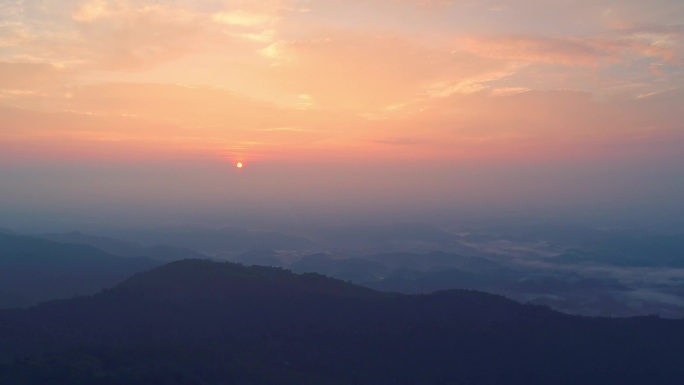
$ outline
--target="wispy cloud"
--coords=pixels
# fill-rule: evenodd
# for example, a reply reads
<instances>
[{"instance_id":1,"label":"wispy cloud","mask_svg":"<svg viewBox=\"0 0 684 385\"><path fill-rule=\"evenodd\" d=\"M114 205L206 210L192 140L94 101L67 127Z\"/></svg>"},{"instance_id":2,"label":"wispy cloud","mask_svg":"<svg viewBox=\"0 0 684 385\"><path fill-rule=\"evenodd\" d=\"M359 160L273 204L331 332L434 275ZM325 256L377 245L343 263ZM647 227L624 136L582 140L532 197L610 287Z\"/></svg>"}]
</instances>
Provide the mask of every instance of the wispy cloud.
<instances>
[{"instance_id":1,"label":"wispy cloud","mask_svg":"<svg viewBox=\"0 0 684 385\"><path fill-rule=\"evenodd\" d=\"M681 10L672 1L658 0L658 10L641 2L530 2L375 0L361 4L334 0L316 2L291 0L182 2L78 0L30 2L16 0L0 3L0 104L39 114L55 113L87 142L102 138L83 128L83 116L115 137L144 142L158 135L182 144L182 138L205 138L205 147L217 149L229 142L254 142L269 147L268 154L294 153L303 148L353 153L403 147L427 149L420 156L488 158L576 156L580 153L630 152L649 126L651 137L676 139L681 119L682 57L684 27L675 21ZM65 134L45 119L31 118L32 128L14 118L5 120L6 130L35 138L35 132ZM420 151L384 151L409 157Z\"/></svg>"}]
</instances>

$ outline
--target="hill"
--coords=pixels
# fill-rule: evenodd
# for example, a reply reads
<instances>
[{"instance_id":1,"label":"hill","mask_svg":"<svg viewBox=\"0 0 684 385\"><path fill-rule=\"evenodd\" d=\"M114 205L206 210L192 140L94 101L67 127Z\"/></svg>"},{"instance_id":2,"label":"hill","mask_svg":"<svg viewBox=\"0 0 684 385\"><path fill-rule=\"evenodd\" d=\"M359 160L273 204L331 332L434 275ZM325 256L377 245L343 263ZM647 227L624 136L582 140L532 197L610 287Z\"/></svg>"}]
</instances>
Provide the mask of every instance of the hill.
<instances>
[{"instance_id":1,"label":"hill","mask_svg":"<svg viewBox=\"0 0 684 385\"><path fill-rule=\"evenodd\" d=\"M684 378L684 322L647 317L625 319L591 318L564 315L542 307L521 304L495 295L459 290L412 296L378 292L315 274L297 275L279 268L253 267L202 260L178 261L137 275L95 296L51 302L27 310L0 311L0 356L6 360L0 366L0 383L23 384L375 384L661 384L681 383Z\"/></svg>"},{"instance_id":2,"label":"hill","mask_svg":"<svg viewBox=\"0 0 684 385\"><path fill-rule=\"evenodd\" d=\"M200 253L186 248L158 244L151 246L143 246L139 244L108 237L96 236L85 234L78 231L73 231L66 233L49 233L36 235L36 237L64 243L88 245L114 255L128 257L138 257L143 256L167 262L184 259L199 259L208 257Z\"/></svg>"},{"instance_id":3,"label":"hill","mask_svg":"<svg viewBox=\"0 0 684 385\"><path fill-rule=\"evenodd\" d=\"M166 227L122 230L112 234L117 238L123 239L145 245L161 244L194 250L209 255L232 255L256 249L293 250L303 250L315 248L315 244L309 239L279 232L269 231L258 231L235 227L214 228L199 226L170 226Z\"/></svg>"},{"instance_id":4,"label":"hill","mask_svg":"<svg viewBox=\"0 0 684 385\"><path fill-rule=\"evenodd\" d=\"M15 234L15 232L11 230L1 227L0 228L0 234Z\"/></svg>"},{"instance_id":5,"label":"hill","mask_svg":"<svg viewBox=\"0 0 684 385\"><path fill-rule=\"evenodd\" d=\"M133 274L162 264L146 257L126 258L112 255L90 246L61 243L33 237L11 234L0 234L0 305L8 307L30 305L46 300L92 294L104 288L113 286Z\"/></svg>"}]
</instances>

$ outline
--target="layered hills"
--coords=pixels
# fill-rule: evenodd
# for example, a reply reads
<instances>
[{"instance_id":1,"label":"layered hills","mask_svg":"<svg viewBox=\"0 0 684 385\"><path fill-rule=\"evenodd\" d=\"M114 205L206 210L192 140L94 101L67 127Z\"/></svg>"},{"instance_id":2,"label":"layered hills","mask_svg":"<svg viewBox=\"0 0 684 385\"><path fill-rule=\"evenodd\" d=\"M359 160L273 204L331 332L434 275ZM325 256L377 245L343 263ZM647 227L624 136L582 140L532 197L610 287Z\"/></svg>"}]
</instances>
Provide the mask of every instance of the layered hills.
<instances>
[{"instance_id":1,"label":"layered hills","mask_svg":"<svg viewBox=\"0 0 684 385\"><path fill-rule=\"evenodd\" d=\"M499 296L461 289L420 295L382 293L316 274L295 274L283 269L187 259L139 273L116 286L90 297L56 301L27 309L0 311L0 356L5 361L0 368L0 383L23 384L412 384L672 384L684 381L684 321L648 317L626 318L591 318L565 315L540 306L524 305Z\"/></svg>"},{"instance_id":2,"label":"layered hills","mask_svg":"<svg viewBox=\"0 0 684 385\"><path fill-rule=\"evenodd\" d=\"M39 238L9 233L0 233L0 307L26 306L57 298L67 298L79 295L93 294L104 288L113 286L133 274L162 264L163 263L146 257L133 257L127 258L113 255L88 245L57 242Z\"/></svg>"}]
</instances>

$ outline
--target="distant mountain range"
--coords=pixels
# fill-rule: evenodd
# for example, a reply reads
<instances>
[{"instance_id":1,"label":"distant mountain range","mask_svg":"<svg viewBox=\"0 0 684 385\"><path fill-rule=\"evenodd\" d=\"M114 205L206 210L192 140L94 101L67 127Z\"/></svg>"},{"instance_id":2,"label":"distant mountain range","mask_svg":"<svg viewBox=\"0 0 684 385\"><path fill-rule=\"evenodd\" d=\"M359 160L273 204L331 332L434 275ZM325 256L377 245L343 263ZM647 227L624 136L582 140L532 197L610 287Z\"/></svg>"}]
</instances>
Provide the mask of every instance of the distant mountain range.
<instances>
[{"instance_id":1,"label":"distant mountain range","mask_svg":"<svg viewBox=\"0 0 684 385\"><path fill-rule=\"evenodd\" d=\"M104 288L111 287L133 274L162 264L162 262L145 257L132 257L128 258L112 255L89 245L62 243L34 237L0 232L0 307L26 306L57 298L67 298L79 295L92 294Z\"/></svg>"},{"instance_id":2,"label":"distant mountain range","mask_svg":"<svg viewBox=\"0 0 684 385\"><path fill-rule=\"evenodd\" d=\"M0 227L0 234L15 234L15 232L11 230L4 228Z\"/></svg>"},{"instance_id":3,"label":"distant mountain range","mask_svg":"<svg viewBox=\"0 0 684 385\"><path fill-rule=\"evenodd\" d=\"M27 310L0 310L0 383L15 384L217 384L339 384L401 385L406 384L567 384L675 384L684 382L684 322L647 317L625 319L591 318L564 315L540 306L523 305L495 295L459 290L412 296L379 292L315 274L296 275L280 268L252 267L201 260L188 260L171 263L136 275L117 286L89 297L49 302Z\"/></svg>"},{"instance_id":4,"label":"distant mountain range","mask_svg":"<svg viewBox=\"0 0 684 385\"><path fill-rule=\"evenodd\" d=\"M676 231L612 229L600 229L581 225L558 223L532 223L445 231L435 226L398 223L381 225L369 225L308 229L312 239L278 232L256 231L233 227L215 228L194 225L112 230L104 237L75 232L32 235L33 239L46 239L64 244L92 246L112 256L127 257L142 257L164 262L185 259L211 258L243 263L287 268L299 273L314 272L380 290L414 294L450 289L472 289L503 295L518 301L547 305L567 313L597 316L622 316L654 314L672 318L684 318L684 257L684 236ZM60 289L40 290L41 286L27 283L41 277L33 272L42 262L36 262L34 269L19 273L5 283L0 282L0 308L33 304L43 300L91 293L119 282L127 276L122 274L113 279L97 280L102 284L94 285L92 274L70 275L66 285L53 284ZM0 228L0 234L19 236L10 230ZM57 275L48 275L43 281L61 280ZM82 289L60 292L61 288L78 286ZM23 277L22 285L11 284Z\"/></svg>"},{"instance_id":5,"label":"distant mountain range","mask_svg":"<svg viewBox=\"0 0 684 385\"><path fill-rule=\"evenodd\" d=\"M324 227L312 230L315 240L321 244L327 249L339 249L355 251L356 253L367 254L395 252L430 252L436 250L442 250L464 254L472 253L472 249L462 244L460 236L435 226L417 223L388 223L376 225L361 225L329 227Z\"/></svg>"},{"instance_id":6,"label":"distant mountain range","mask_svg":"<svg viewBox=\"0 0 684 385\"><path fill-rule=\"evenodd\" d=\"M37 234L36 237L63 243L78 244L88 245L114 255L128 257L138 257L143 256L167 262L184 259L198 259L207 258L207 256L196 251L185 248L158 244L151 246L143 246L133 242L129 242L109 237L95 236L82 233L78 231L73 231L66 233L55 233Z\"/></svg>"},{"instance_id":7,"label":"distant mountain range","mask_svg":"<svg viewBox=\"0 0 684 385\"><path fill-rule=\"evenodd\" d=\"M109 237L90 235L75 231L64 233L52 233L21 235L11 230L0 228L0 308L23 307L49 300L91 294L119 283L133 274L172 261L184 259L207 259L206 255L182 246L187 243L222 254L260 244L288 247L310 247L313 243L306 239L273 232L257 232L234 228L199 230L195 228L174 228L171 232L153 231L142 238L151 242L150 246ZM179 246L155 243L155 239L166 240Z\"/></svg>"},{"instance_id":8,"label":"distant mountain range","mask_svg":"<svg viewBox=\"0 0 684 385\"><path fill-rule=\"evenodd\" d=\"M297 273L315 272L378 290L411 294L418 294L450 289L465 289L483 291L506 296L518 301L546 305L567 313L595 316L626 316L656 314L671 318L684 318L684 288L676 279L684 273L670 268L641 270L645 268L624 269L595 263L571 265L558 260L563 256L544 259L530 259L520 262L515 258L484 253L478 257L437 251L425 253L412 253L402 252L371 254L351 257L331 252L309 254L292 259L288 254L284 256L274 250L254 250L234 257L230 260L248 265L254 264L288 268ZM657 277L658 281L639 280L639 275L645 273Z\"/></svg>"},{"instance_id":9,"label":"distant mountain range","mask_svg":"<svg viewBox=\"0 0 684 385\"><path fill-rule=\"evenodd\" d=\"M607 265L623 267L655 267L684 268L684 232L655 232L648 229L601 229L583 225L548 222L511 226L499 226L480 229L464 237L463 242L484 243L504 240L521 243L542 243L555 246L563 251L556 254L555 262L561 264L588 263L599 263Z\"/></svg>"},{"instance_id":10,"label":"distant mountain range","mask_svg":"<svg viewBox=\"0 0 684 385\"><path fill-rule=\"evenodd\" d=\"M312 241L304 237L273 231L258 231L235 227L212 228L199 226L170 226L166 227L131 229L111 232L113 236L140 244L147 245L161 244L194 250L204 254L215 256L232 255L256 249L301 250L316 249L317 245Z\"/></svg>"}]
</instances>

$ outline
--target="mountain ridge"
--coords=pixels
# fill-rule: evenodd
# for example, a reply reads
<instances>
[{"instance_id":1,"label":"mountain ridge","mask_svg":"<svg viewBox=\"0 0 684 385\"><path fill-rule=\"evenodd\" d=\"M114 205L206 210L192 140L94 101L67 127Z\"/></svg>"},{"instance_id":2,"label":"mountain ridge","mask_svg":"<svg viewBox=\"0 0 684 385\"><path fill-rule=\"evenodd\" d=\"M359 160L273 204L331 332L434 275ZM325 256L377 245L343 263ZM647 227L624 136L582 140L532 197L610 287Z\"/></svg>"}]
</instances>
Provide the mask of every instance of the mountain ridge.
<instances>
[{"instance_id":1,"label":"mountain ridge","mask_svg":"<svg viewBox=\"0 0 684 385\"><path fill-rule=\"evenodd\" d=\"M10 293L15 298L22 298L22 303L7 300L9 306L37 304L42 301L95 293L103 288L112 286L134 273L154 267L162 263L143 257L123 257L112 255L96 248L86 245L61 243L35 237L15 234L0 234L0 292Z\"/></svg>"},{"instance_id":2,"label":"mountain ridge","mask_svg":"<svg viewBox=\"0 0 684 385\"><path fill-rule=\"evenodd\" d=\"M295 274L280 268L248 267L226 262L191 260L170 263L138 274L116 286L89 297L55 301L24 310L0 311L0 356L6 359L0 366L0 382L7 383L23 375L29 384L57 384L61 382L38 381L38 373L68 376L60 383L107 384L115 383L250 384L446 384L606 384L673 384L684 379L684 320L666 320L651 316L619 319L570 316L543 307L521 304L497 295L458 289L419 295L382 293L316 274ZM23 360L7 360L15 357L30 357Z\"/></svg>"},{"instance_id":3,"label":"mountain ridge","mask_svg":"<svg viewBox=\"0 0 684 385\"><path fill-rule=\"evenodd\" d=\"M125 257L147 257L167 262L173 260L199 258L206 258L207 256L190 249L159 244L147 246L114 238L86 234L75 230L65 233L45 233L33 235L35 237L63 243L88 245L114 255Z\"/></svg>"}]
</instances>

